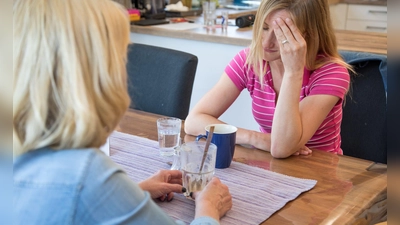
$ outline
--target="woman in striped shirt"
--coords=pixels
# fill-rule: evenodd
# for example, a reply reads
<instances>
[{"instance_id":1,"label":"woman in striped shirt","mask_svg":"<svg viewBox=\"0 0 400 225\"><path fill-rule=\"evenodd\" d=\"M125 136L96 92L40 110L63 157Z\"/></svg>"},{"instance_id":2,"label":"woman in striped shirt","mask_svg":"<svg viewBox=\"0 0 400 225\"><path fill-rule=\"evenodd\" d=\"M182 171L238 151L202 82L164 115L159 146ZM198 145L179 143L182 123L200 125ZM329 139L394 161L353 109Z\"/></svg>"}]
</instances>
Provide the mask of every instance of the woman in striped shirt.
<instances>
[{"instance_id":1,"label":"woman in striped shirt","mask_svg":"<svg viewBox=\"0 0 400 225\"><path fill-rule=\"evenodd\" d=\"M260 126L260 132L238 128L236 144L249 144L257 148L268 151L276 158L285 158L291 155L306 155L311 154L311 149L317 149L342 155L340 131L342 116L342 104L349 87L350 80L348 70L352 68L343 61L338 52L333 27L331 23L328 4L326 0L263 0L258 9L253 29L253 37L251 45L237 54L227 66L222 76L218 82L198 103L186 118L185 127L186 133L196 135L203 132L205 125L213 123L224 123L217 119L226 111L239 95L242 90L246 88L249 92L252 99L252 114Z\"/></svg>"}]
</instances>

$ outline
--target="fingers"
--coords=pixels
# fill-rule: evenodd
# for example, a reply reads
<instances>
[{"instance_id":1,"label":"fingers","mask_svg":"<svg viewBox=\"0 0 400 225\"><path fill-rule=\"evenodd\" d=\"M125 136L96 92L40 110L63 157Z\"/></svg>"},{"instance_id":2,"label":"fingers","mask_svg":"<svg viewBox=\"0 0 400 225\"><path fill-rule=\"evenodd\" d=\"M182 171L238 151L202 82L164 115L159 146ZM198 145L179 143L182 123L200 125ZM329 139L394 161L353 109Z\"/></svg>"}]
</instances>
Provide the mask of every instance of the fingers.
<instances>
[{"instance_id":1,"label":"fingers","mask_svg":"<svg viewBox=\"0 0 400 225\"><path fill-rule=\"evenodd\" d=\"M306 146L304 146L304 147L300 149L291 155L297 156L300 155L310 155L312 152L313 151Z\"/></svg>"},{"instance_id":2,"label":"fingers","mask_svg":"<svg viewBox=\"0 0 400 225\"><path fill-rule=\"evenodd\" d=\"M195 197L199 195L199 192L191 192L190 195L190 197L194 200L197 198Z\"/></svg>"},{"instance_id":3,"label":"fingers","mask_svg":"<svg viewBox=\"0 0 400 225\"><path fill-rule=\"evenodd\" d=\"M166 196L168 203L170 200L171 202L174 196L174 194L175 193L171 192L167 194Z\"/></svg>"},{"instance_id":4,"label":"fingers","mask_svg":"<svg viewBox=\"0 0 400 225\"><path fill-rule=\"evenodd\" d=\"M312 152L313 151L306 146L305 145L303 149L301 149L300 154L303 155L310 155Z\"/></svg>"},{"instance_id":5,"label":"fingers","mask_svg":"<svg viewBox=\"0 0 400 225\"><path fill-rule=\"evenodd\" d=\"M175 179L181 179L182 177L182 172L179 170L160 170L158 173L162 176L166 177L166 182L168 182Z\"/></svg>"},{"instance_id":6,"label":"fingers","mask_svg":"<svg viewBox=\"0 0 400 225\"><path fill-rule=\"evenodd\" d=\"M185 188L180 185L176 185L174 184L168 185L166 183L165 187L166 187L163 192L167 194L163 194L159 197L157 198L161 201L163 201L167 200L168 202L172 200L174 196L174 192L179 193L181 193L186 192L186 188Z\"/></svg>"},{"instance_id":7,"label":"fingers","mask_svg":"<svg viewBox=\"0 0 400 225\"><path fill-rule=\"evenodd\" d=\"M220 179L217 177L213 177L211 181L212 182L216 184L217 184L221 183Z\"/></svg>"},{"instance_id":8,"label":"fingers","mask_svg":"<svg viewBox=\"0 0 400 225\"><path fill-rule=\"evenodd\" d=\"M287 39L286 38L286 37L283 32L280 25L279 25L277 21L273 21L273 27L276 38L281 45L282 43L282 41Z\"/></svg>"},{"instance_id":9,"label":"fingers","mask_svg":"<svg viewBox=\"0 0 400 225\"><path fill-rule=\"evenodd\" d=\"M303 38L300 32L297 27L289 17L284 20L280 18L277 18L273 23L274 27L274 31L277 39L283 46L282 41L286 40L290 43L292 43L299 42L303 40Z\"/></svg>"},{"instance_id":10,"label":"fingers","mask_svg":"<svg viewBox=\"0 0 400 225\"><path fill-rule=\"evenodd\" d=\"M173 184L177 184L182 185L182 177L178 177L180 178L175 178L170 180L169 183Z\"/></svg>"},{"instance_id":11,"label":"fingers","mask_svg":"<svg viewBox=\"0 0 400 225\"><path fill-rule=\"evenodd\" d=\"M161 179L168 183L175 184L182 184L182 172L178 170L161 170L159 171L158 171L157 175L159 175L160 179Z\"/></svg>"},{"instance_id":12,"label":"fingers","mask_svg":"<svg viewBox=\"0 0 400 225\"><path fill-rule=\"evenodd\" d=\"M181 193L186 192L186 188L182 187L182 185L178 184L171 184L165 183L160 186L159 186L158 190L160 194L167 194L173 192L177 193Z\"/></svg>"},{"instance_id":13,"label":"fingers","mask_svg":"<svg viewBox=\"0 0 400 225\"><path fill-rule=\"evenodd\" d=\"M288 26L290 30L291 33L296 41L301 42L299 41L303 40L303 37L300 31L296 25L294 23L292 19L288 18L287 19L286 17L285 22Z\"/></svg>"},{"instance_id":14,"label":"fingers","mask_svg":"<svg viewBox=\"0 0 400 225\"><path fill-rule=\"evenodd\" d=\"M281 18L277 18L274 22L273 20L274 27L274 31L278 41L282 44L282 41L287 40L290 42L288 43L293 43L295 40L289 28L286 24Z\"/></svg>"},{"instance_id":15,"label":"fingers","mask_svg":"<svg viewBox=\"0 0 400 225\"><path fill-rule=\"evenodd\" d=\"M179 170L163 170L166 172L169 174L170 174L171 179L182 178L182 172Z\"/></svg>"},{"instance_id":16,"label":"fingers","mask_svg":"<svg viewBox=\"0 0 400 225\"><path fill-rule=\"evenodd\" d=\"M163 202L166 200L169 202L173 200L174 194L175 193L171 192L169 193L161 196L157 199Z\"/></svg>"}]
</instances>

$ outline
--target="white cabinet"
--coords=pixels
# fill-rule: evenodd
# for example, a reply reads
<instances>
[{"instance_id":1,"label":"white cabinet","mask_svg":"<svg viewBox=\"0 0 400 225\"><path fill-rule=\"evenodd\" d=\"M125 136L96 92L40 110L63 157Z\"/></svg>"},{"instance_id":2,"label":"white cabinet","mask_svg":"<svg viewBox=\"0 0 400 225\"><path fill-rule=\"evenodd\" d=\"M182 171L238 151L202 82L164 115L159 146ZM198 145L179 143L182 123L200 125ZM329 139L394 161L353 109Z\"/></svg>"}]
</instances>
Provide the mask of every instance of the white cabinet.
<instances>
[{"instance_id":1,"label":"white cabinet","mask_svg":"<svg viewBox=\"0 0 400 225\"><path fill-rule=\"evenodd\" d=\"M356 4L351 4L342 3L338 4L334 4L330 6L331 17L333 25L335 29L350 30L362 31L377 32L387 32L387 6L364 5Z\"/></svg>"},{"instance_id":2,"label":"white cabinet","mask_svg":"<svg viewBox=\"0 0 400 225\"><path fill-rule=\"evenodd\" d=\"M361 5L349 4L348 9L346 27L347 30L367 31L378 32L387 32L387 6L381 6Z\"/></svg>"}]
</instances>

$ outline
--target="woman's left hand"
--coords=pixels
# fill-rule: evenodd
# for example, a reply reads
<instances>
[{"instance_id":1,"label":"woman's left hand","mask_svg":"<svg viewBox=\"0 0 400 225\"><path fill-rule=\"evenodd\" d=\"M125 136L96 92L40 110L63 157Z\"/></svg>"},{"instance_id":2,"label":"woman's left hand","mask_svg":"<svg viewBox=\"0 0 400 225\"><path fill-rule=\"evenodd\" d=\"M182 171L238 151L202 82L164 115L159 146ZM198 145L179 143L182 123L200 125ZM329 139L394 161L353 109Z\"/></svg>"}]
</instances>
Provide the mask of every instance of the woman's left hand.
<instances>
[{"instance_id":1,"label":"woman's left hand","mask_svg":"<svg viewBox=\"0 0 400 225\"><path fill-rule=\"evenodd\" d=\"M300 73L303 74L306 58L307 44L305 40L297 27L289 17L284 20L278 17L273 23L274 32L278 43L280 45L280 49L281 59L284 65L285 73L292 74Z\"/></svg>"},{"instance_id":2,"label":"woman's left hand","mask_svg":"<svg viewBox=\"0 0 400 225\"><path fill-rule=\"evenodd\" d=\"M148 191L153 199L157 198L162 201L171 201L174 195L173 192L182 193L182 175L181 171L177 170L160 170L147 179L139 183L139 185L143 190Z\"/></svg>"},{"instance_id":3,"label":"woman's left hand","mask_svg":"<svg viewBox=\"0 0 400 225\"><path fill-rule=\"evenodd\" d=\"M303 147L291 155L297 155L295 156L300 155L310 155L312 154L312 150L307 147L308 146L303 146Z\"/></svg>"}]
</instances>

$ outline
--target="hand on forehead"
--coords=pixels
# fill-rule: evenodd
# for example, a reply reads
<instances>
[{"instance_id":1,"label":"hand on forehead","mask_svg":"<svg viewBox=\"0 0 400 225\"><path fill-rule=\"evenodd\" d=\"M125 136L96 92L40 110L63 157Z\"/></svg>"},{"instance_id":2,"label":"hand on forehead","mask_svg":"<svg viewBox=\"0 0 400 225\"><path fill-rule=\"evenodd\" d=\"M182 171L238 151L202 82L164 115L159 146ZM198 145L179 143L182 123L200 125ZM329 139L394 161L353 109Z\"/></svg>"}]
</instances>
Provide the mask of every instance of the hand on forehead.
<instances>
[{"instance_id":1,"label":"hand on forehead","mask_svg":"<svg viewBox=\"0 0 400 225\"><path fill-rule=\"evenodd\" d=\"M269 14L266 18L265 23L269 25L270 26L272 26L272 22L279 18L282 18L280 19L285 20L287 18L291 18L291 17L290 13L286 10L278 10Z\"/></svg>"}]
</instances>

